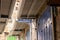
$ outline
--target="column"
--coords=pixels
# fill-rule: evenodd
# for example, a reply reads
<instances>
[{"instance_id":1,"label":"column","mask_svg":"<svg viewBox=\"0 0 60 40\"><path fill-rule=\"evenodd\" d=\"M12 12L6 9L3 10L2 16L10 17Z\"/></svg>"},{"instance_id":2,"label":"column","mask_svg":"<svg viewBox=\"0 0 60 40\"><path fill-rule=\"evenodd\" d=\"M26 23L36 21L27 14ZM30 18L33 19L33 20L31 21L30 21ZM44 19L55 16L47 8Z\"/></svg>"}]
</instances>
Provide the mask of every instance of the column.
<instances>
[{"instance_id":1,"label":"column","mask_svg":"<svg viewBox=\"0 0 60 40\"><path fill-rule=\"evenodd\" d=\"M37 35L36 24L36 19L32 19L32 40L37 40Z\"/></svg>"}]
</instances>

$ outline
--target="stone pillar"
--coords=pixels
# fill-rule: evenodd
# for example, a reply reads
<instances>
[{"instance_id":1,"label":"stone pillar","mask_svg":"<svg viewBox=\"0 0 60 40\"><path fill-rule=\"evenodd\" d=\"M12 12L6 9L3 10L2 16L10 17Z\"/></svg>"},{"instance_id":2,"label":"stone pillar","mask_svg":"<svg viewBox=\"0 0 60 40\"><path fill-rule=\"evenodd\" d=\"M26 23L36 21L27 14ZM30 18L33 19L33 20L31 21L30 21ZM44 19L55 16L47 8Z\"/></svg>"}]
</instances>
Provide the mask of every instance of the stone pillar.
<instances>
[{"instance_id":1,"label":"stone pillar","mask_svg":"<svg viewBox=\"0 0 60 40\"><path fill-rule=\"evenodd\" d=\"M37 36L36 25L36 19L32 19L32 40L37 40Z\"/></svg>"}]
</instances>

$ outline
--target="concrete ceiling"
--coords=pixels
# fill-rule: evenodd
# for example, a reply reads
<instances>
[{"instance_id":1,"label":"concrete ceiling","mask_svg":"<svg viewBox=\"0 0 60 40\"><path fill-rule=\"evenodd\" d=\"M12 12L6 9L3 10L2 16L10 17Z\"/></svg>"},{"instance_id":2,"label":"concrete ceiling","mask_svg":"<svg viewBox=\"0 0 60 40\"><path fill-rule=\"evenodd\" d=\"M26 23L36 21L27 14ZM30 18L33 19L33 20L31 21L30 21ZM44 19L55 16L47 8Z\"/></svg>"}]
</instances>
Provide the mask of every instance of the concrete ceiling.
<instances>
[{"instance_id":1,"label":"concrete ceiling","mask_svg":"<svg viewBox=\"0 0 60 40\"><path fill-rule=\"evenodd\" d=\"M39 10L46 0L27 0L29 1L26 0L22 13L21 17L22 16L32 17L36 17L36 15L37 15Z\"/></svg>"},{"instance_id":2,"label":"concrete ceiling","mask_svg":"<svg viewBox=\"0 0 60 40\"><path fill-rule=\"evenodd\" d=\"M25 0L24 6L22 7L21 5L22 11L22 13L20 8L20 14L21 14L19 18L33 18L37 17L38 14L41 14L39 10L43 10L42 11L46 8L42 9L40 8L44 5L43 4L47 5L47 4L46 0ZM23 6L23 1L22 4ZM12 9L11 7L11 9L10 12ZM13 8L13 5L12 6Z\"/></svg>"},{"instance_id":3,"label":"concrete ceiling","mask_svg":"<svg viewBox=\"0 0 60 40\"><path fill-rule=\"evenodd\" d=\"M46 1L47 0L26 0L22 11L21 17L27 17L27 18L31 17L35 17L39 14L38 13L42 6ZM40 14L41 14L41 13L40 12Z\"/></svg>"},{"instance_id":4,"label":"concrete ceiling","mask_svg":"<svg viewBox=\"0 0 60 40\"><path fill-rule=\"evenodd\" d=\"M10 14L9 13L9 10L11 5L11 1L13 0L1 0L1 14L6 15Z\"/></svg>"},{"instance_id":5,"label":"concrete ceiling","mask_svg":"<svg viewBox=\"0 0 60 40\"><path fill-rule=\"evenodd\" d=\"M36 17L36 15L38 15L39 10L41 9L42 5L46 2L46 0L25 0L25 3L21 14L21 17ZM12 0L1 0L1 6L0 7L1 7L1 11L0 14L3 14L3 15L9 15L9 12L14 9L11 9L11 6L15 7L12 5ZM11 10L10 10L11 9Z\"/></svg>"},{"instance_id":6,"label":"concrete ceiling","mask_svg":"<svg viewBox=\"0 0 60 40\"><path fill-rule=\"evenodd\" d=\"M5 27L7 18L8 18L9 14L10 7L12 0L0 0L0 33L2 33Z\"/></svg>"},{"instance_id":7,"label":"concrete ceiling","mask_svg":"<svg viewBox=\"0 0 60 40\"><path fill-rule=\"evenodd\" d=\"M25 3L23 7L23 10L22 9L21 16L20 16L20 19L22 17L22 18L30 18L31 17L33 18L33 17L37 17L37 14L39 16L41 15L41 9L42 11L45 9L46 6L46 0L25 0ZM2 0L0 1L0 17L2 15L4 16L5 15L9 16L9 12L11 14L11 12L10 11L13 11L14 5L13 4L14 1L11 0ZM1 27L0 30L2 32L2 29L4 29L4 26L6 23L1 24L2 26L0 26ZM2 18L0 22L3 21L3 22L6 22L7 19L6 18L3 18L3 19ZM23 25L22 27L24 27ZM16 27L19 28L19 27ZM13 7L11 8L11 7ZM22 28L20 27L20 28ZM44 5L45 5L45 6ZM44 6L44 7L43 7ZM25 25L25 24L24 25ZM2 29L1 28L2 28Z\"/></svg>"}]
</instances>

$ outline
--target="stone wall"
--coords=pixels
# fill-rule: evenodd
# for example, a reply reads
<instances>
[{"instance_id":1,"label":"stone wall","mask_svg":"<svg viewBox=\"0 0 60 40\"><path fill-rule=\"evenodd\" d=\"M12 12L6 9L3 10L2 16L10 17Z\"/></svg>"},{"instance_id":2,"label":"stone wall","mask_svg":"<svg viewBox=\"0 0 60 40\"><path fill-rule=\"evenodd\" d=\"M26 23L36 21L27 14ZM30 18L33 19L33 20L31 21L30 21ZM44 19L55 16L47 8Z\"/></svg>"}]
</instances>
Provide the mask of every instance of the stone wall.
<instances>
[{"instance_id":1,"label":"stone wall","mask_svg":"<svg viewBox=\"0 0 60 40\"><path fill-rule=\"evenodd\" d=\"M58 9L57 12L58 10L58 15L56 17L56 40L60 40L60 7L56 8Z\"/></svg>"}]
</instances>

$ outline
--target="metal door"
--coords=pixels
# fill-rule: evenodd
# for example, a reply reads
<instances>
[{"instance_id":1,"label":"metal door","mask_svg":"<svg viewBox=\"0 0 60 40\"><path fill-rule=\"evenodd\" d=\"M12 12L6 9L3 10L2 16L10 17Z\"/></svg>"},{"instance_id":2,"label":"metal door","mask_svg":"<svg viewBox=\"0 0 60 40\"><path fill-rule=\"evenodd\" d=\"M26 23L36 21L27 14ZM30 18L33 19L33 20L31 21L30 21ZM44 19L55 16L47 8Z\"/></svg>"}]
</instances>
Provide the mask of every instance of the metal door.
<instances>
[{"instance_id":1,"label":"metal door","mask_svg":"<svg viewBox=\"0 0 60 40\"><path fill-rule=\"evenodd\" d=\"M53 40L52 33L52 20L50 11L50 7L48 7L43 14L38 20L38 40Z\"/></svg>"}]
</instances>

